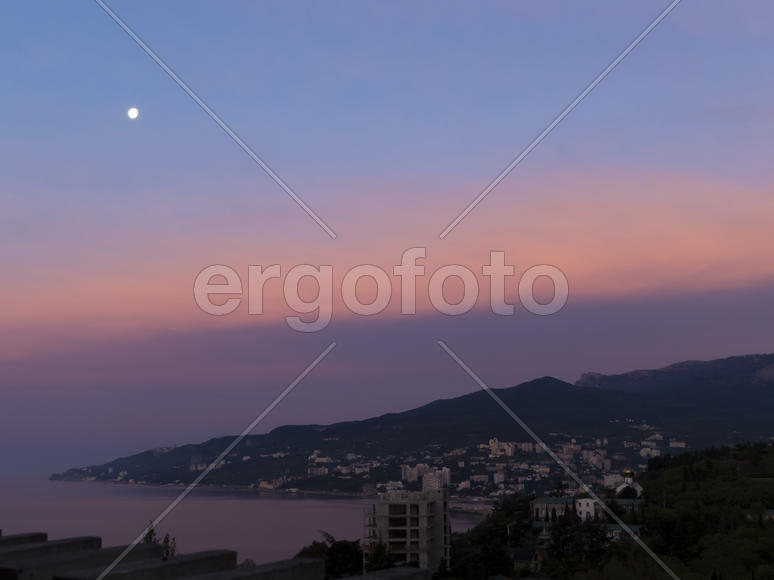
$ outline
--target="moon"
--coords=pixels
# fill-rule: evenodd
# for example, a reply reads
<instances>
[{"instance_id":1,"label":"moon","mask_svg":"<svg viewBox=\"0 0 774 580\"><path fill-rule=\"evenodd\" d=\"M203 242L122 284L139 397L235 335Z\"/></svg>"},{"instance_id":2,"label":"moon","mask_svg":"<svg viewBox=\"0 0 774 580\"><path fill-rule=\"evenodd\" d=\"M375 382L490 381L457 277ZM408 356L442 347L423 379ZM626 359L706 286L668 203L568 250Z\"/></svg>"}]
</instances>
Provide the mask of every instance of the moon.
<instances>
[{"instance_id":1,"label":"moon","mask_svg":"<svg viewBox=\"0 0 774 580\"><path fill-rule=\"evenodd\" d=\"M127 116L132 120L136 119L138 117L139 113L138 109L135 107L131 107L127 112Z\"/></svg>"}]
</instances>

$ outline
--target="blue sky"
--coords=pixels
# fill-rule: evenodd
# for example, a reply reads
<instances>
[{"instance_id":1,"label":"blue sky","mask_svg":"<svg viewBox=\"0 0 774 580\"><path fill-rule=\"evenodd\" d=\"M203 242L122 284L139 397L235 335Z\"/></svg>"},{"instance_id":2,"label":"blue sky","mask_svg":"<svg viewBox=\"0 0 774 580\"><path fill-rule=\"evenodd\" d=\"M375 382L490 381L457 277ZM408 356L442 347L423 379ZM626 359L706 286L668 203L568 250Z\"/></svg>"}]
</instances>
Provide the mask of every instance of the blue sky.
<instances>
[{"instance_id":1,"label":"blue sky","mask_svg":"<svg viewBox=\"0 0 774 580\"><path fill-rule=\"evenodd\" d=\"M659 12L665 3L461 3L256 3L114 2L116 11L269 161L304 184L316 178L348 176L442 175L489 176L522 147ZM88 186L83 174L132 183L173 185L179 173L234 174L262 181L230 141L94 3L16 2L4 20L2 65L8 80L1 120L13 139L16 163L4 168L7 178L28 179L35 171L32 156L53 161L50 175L76 187ZM763 136L753 123L771 114L763 109L773 88L767 66L772 8L767 3L684 2L558 130L556 135L530 162L536 164L607 162L686 170L728 172L714 161L724 152L735 167L763 170L763 155L751 155L748 147ZM119 113L132 104L140 105L143 123L128 124Z\"/></svg>"}]
</instances>

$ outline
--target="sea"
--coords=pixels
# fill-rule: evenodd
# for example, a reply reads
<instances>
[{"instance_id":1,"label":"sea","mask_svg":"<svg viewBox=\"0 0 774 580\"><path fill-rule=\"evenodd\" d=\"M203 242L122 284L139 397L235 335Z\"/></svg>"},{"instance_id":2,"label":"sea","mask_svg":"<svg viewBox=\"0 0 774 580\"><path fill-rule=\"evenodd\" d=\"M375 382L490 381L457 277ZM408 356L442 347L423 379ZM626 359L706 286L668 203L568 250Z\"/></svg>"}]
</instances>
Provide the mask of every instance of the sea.
<instances>
[{"instance_id":1,"label":"sea","mask_svg":"<svg viewBox=\"0 0 774 580\"><path fill-rule=\"evenodd\" d=\"M355 540L362 537L365 511L370 504L365 498L320 497L260 494L249 491L202 488L194 490L157 526L157 533L174 535L179 553L213 549L237 550L239 560L250 559L259 564L293 557L302 547L322 538L321 530L331 534L337 539ZM74 482L50 481L45 478L11 478L0 479L0 529L3 535L30 532L47 532L50 539L90 535L102 537L104 547L130 544L151 520L164 510L183 489L176 487L160 487L94 482ZM465 531L481 521L483 514L455 512L450 515L452 531Z\"/></svg>"}]
</instances>

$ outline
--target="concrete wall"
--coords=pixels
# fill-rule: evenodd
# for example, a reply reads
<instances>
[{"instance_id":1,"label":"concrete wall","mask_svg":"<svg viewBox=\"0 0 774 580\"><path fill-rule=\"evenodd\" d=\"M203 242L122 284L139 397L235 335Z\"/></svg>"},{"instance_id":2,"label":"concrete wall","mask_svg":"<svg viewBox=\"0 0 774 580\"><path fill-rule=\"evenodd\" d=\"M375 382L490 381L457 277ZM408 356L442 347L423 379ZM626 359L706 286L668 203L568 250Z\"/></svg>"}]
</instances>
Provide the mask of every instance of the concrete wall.
<instances>
[{"instance_id":1,"label":"concrete wall","mask_svg":"<svg viewBox=\"0 0 774 580\"><path fill-rule=\"evenodd\" d=\"M222 571L234 569L236 565L236 552L225 550L212 550L174 557L164 560L146 560L126 564L122 563L112 571L109 577L115 580L163 580L171 578L189 578ZM103 567L62 573L54 576L54 580L94 580L102 573Z\"/></svg>"},{"instance_id":2,"label":"concrete wall","mask_svg":"<svg viewBox=\"0 0 774 580\"><path fill-rule=\"evenodd\" d=\"M122 553L126 546L120 546L102 549L82 550L28 559L12 560L0 562L0 580L51 580L55 574L75 570L97 567L106 567L111 563ZM139 544L126 556L124 561L128 562L151 559L161 560L162 550L160 546L156 545Z\"/></svg>"},{"instance_id":3,"label":"concrete wall","mask_svg":"<svg viewBox=\"0 0 774 580\"><path fill-rule=\"evenodd\" d=\"M0 548L3 548L21 544L44 542L47 540L47 533L27 533L25 534L19 534L3 536L0 536Z\"/></svg>"},{"instance_id":4,"label":"concrete wall","mask_svg":"<svg viewBox=\"0 0 774 580\"><path fill-rule=\"evenodd\" d=\"M238 569L236 552L228 550L211 550L176 556L166 559L161 558L161 546L140 544L131 550L121 564L111 571L109 580L325 580L325 564L323 560L307 558L292 559ZM95 580L127 546L101 548L101 538L92 536L46 541L48 535L40 533L1 537L6 542L0 542L0 580ZM364 580L430 580L430 573L424 569L400 567L359 576Z\"/></svg>"},{"instance_id":5,"label":"concrete wall","mask_svg":"<svg viewBox=\"0 0 774 580\"><path fill-rule=\"evenodd\" d=\"M324 560L304 558L299 558L257 566L254 568L255 575L250 577L255 580L324 580L325 576L325 565Z\"/></svg>"},{"instance_id":6,"label":"concrete wall","mask_svg":"<svg viewBox=\"0 0 774 580\"><path fill-rule=\"evenodd\" d=\"M97 549L101 547L101 538L94 536L71 538L45 542L25 543L9 546L0 546L0 562L10 560L27 559L35 557L43 557L56 554L66 553L90 549Z\"/></svg>"},{"instance_id":7,"label":"concrete wall","mask_svg":"<svg viewBox=\"0 0 774 580\"><path fill-rule=\"evenodd\" d=\"M190 580L325 580L325 565L322 559L299 558L269 563L247 568L241 568L231 571L201 576Z\"/></svg>"}]
</instances>

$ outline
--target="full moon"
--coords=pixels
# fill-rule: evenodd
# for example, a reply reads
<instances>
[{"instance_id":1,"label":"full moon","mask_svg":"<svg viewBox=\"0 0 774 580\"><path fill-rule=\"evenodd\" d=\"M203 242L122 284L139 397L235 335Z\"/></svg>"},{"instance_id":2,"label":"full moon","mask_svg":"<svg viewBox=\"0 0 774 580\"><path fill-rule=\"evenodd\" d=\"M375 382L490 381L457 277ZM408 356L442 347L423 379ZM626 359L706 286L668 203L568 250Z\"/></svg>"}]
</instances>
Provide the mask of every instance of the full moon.
<instances>
[{"instance_id":1,"label":"full moon","mask_svg":"<svg viewBox=\"0 0 774 580\"><path fill-rule=\"evenodd\" d=\"M127 112L128 117L133 120L137 118L139 114L138 108L132 107Z\"/></svg>"}]
</instances>

